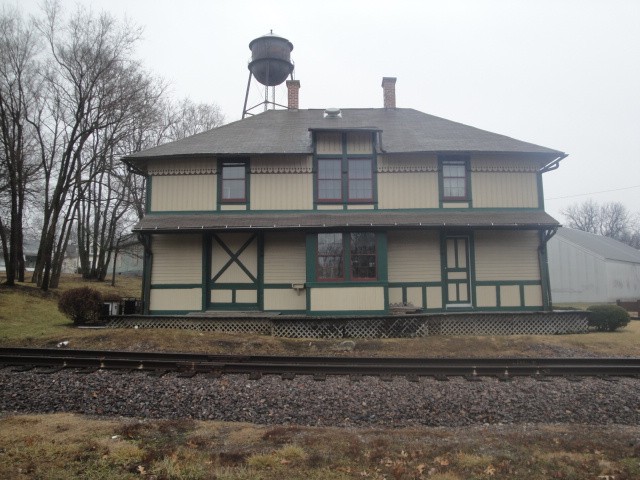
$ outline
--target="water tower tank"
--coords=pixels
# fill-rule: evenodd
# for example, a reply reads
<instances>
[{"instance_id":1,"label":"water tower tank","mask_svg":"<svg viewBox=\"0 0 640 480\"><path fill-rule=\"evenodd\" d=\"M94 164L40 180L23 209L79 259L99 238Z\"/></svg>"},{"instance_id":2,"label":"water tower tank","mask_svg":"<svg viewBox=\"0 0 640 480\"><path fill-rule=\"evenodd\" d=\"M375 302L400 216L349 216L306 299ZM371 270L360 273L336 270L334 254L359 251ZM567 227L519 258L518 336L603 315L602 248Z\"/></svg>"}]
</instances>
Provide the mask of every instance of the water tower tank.
<instances>
[{"instance_id":1,"label":"water tower tank","mask_svg":"<svg viewBox=\"0 0 640 480\"><path fill-rule=\"evenodd\" d=\"M266 86L275 86L284 82L293 70L294 66L290 55L294 45L286 39L278 36L272 32L250 42L249 47L252 53L252 59L248 66L249 69L255 78L262 84Z\"/></svg>"}]
</instances>

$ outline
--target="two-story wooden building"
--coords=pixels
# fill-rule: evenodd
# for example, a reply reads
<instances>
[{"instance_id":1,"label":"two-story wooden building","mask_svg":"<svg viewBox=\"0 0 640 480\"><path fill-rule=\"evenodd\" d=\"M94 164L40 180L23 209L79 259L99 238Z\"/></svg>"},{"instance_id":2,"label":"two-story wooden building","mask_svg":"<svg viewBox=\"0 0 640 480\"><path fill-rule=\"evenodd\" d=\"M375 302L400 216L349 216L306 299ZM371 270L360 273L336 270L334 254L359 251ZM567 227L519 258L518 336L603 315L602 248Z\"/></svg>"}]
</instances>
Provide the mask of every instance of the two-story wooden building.
<instances>
[{"instance_id":1,"label":"two-story wooden building","mask_svg":"<svg viewBox=\"0 0 640 480\"><path fill-rule=\"evenodd\" d=\"M171 314L215 310L252 310L313 315L372 315L388 313L392 305L409 304L426 312L475 311L539 311L551 308L545 244L559 224L544 211L542 176L566 156L563 152L535 145L395 105L395 78L384 78L385 107L364 109L298 109L297 100L299 81L288 81L290 109L269 111L181 140L127 156L124 161L147 178L147 215L134 229L145 242L145 296L147 314Z\"/></svg>"}]
</instances>

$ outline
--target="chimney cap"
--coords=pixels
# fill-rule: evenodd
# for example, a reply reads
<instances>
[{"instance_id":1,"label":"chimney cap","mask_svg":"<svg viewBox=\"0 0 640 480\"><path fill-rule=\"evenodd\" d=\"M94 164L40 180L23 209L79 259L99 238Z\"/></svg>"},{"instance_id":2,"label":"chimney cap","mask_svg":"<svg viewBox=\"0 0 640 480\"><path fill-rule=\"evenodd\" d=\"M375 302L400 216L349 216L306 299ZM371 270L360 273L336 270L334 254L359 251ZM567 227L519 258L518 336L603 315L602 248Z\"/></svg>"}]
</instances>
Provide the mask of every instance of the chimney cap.
<instances>
[{"instance_id":1,"label":"chimney cap","mask_svg":"<svg viewBox=\"0 0 640 480\"><path fill-rule=\"evenodd\" d=\"M382 85L380 86L385 86L385 84L395 84L397 80L397 77L383 77L382 80Z\"/></svg>"}]
</instances>

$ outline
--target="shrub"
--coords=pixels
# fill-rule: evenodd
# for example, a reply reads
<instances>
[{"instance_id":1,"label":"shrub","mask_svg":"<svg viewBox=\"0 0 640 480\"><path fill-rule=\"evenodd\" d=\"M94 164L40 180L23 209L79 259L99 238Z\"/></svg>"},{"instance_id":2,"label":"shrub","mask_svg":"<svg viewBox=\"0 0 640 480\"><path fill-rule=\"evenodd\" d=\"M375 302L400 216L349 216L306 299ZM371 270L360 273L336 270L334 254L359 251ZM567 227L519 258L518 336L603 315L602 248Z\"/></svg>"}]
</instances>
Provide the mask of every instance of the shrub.
<instances>
[{"instance_id":1,"label":"shrub","mask_svg":"<svg viewBox=\"0 0 640 480\"><path fill-rule=\"evenodd\" d=\"M599 305L594 305L587 308L590 313L588 320L589 326L593 327L598 331L607 331L612 332L627 325L630 319L629 314L625 309L616 305L604 304Z\"/></svg>"},{"instance_id":2,"label":"shrub","mask_svg":"<svg viewBox=\"0 0 640 480\"><path fill-rule=\"evenodd\" d=\"M63 293L58 302L58 310L70 318L71 318L75 325L82 325L99 320L101 315L101 310L103 303L102 296L99 291L86 287L67 290Z\"/></svg>"}]
</instances>

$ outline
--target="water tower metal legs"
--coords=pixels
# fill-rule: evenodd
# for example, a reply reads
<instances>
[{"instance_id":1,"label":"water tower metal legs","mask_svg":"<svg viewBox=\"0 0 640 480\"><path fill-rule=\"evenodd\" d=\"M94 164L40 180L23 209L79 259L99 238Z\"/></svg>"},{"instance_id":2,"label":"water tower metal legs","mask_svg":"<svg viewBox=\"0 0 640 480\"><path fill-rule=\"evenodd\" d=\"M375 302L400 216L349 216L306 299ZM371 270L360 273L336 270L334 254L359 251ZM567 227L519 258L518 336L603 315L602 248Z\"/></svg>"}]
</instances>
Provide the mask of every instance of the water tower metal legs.
<instances>
[{"instance_id":1,"label":"water tower metal legs","mask_svg":"<svg viewBox=\"0 0 640 480\"><path fill-rule=\"evenodd\" d=\"M247 106L249 91L251 82L252 74L250 71L249 75L246 92L243 110L242 119L244 119L247 113Z\"/></svg>"}]
</instances>

